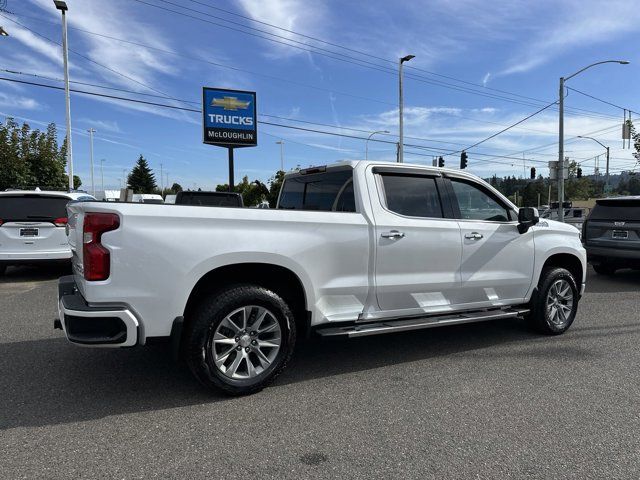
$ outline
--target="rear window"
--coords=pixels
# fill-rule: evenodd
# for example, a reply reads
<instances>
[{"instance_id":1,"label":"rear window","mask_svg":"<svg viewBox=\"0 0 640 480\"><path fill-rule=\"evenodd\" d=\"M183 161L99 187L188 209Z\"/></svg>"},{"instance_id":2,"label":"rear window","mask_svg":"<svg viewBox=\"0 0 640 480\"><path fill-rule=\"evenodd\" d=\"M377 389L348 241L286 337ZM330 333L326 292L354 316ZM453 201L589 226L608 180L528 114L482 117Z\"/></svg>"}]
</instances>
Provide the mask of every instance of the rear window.
<instances>
[{"instance_id":1,"label":"rear window","mask_svg":"<svg viewBox=\"0 0 640 480\"><path fill-rule=\"evenodd\" d=\"M282 209L301 210L356 212L353 185L353 170L345 170L296 176L285 180L280 197L278 208Z\"/></svg>"},{"instance_id":2,"label":"rear window","mask_svg":"<svg viewBox=\"0 0 640 480\"><path fill-rule=\"evenodd\" d=\"M181 205L211 206L230 207L242 207L243 205L241 196L233 193L215 192L179 192L174 203Z\"/></svg>"},{"instance_id":3,"label":"rear window","mask_svg":"<svg viewBox=\"0 0 640 480\"><path fill-rule=\"evenodd\" d=\"M67 216L66 206L70 199L58 196L30 195L0 195L0 219L2 222L17 221L50 221Z\"/></svg>"},{"instance_id":4,"label":"rear window","mask_svg":"<svg viewBox=\"0 0 640 480\"><path fill-rule=\"evenodd\" d=\"M633 199L635 200L599 200L594 208L591 212L589 219L592 220L617 221L640 221L640 200Z\"/></svg>"}]
</instances>

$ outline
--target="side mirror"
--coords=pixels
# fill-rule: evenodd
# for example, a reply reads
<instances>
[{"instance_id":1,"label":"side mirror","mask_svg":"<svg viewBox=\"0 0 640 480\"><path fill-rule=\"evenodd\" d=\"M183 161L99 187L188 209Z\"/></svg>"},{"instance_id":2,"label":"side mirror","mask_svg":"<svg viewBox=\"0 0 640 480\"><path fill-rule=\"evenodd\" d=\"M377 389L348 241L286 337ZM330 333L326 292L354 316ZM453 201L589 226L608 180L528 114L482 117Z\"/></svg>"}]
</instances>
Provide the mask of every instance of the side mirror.
<instances>
[{"instance_id":1,"label":"side mirror","mask_svg":"<svg viewBox=\"0 0 640 480\"><path fill-rule=\"evenodd\" d=\"M528 231L529 228L537 224L540 220L538 210L532 207L524 207L519 209L518 214L518 231L522 234Z\"/></svg>"}]
</instances>

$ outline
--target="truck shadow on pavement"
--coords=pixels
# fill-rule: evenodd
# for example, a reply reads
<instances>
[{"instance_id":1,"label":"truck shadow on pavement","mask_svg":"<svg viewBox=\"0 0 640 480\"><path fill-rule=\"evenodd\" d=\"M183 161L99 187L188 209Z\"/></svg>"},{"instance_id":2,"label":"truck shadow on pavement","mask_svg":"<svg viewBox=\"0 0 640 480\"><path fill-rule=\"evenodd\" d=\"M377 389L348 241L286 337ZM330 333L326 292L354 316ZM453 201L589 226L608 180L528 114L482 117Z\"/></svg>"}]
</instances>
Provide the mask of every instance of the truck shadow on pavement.
<instances>
[{"instance_id":1,"label":"truck shadow on pavement","mask_svg":"<svg viewBox=\"0 0 640 480\"><path fill-rule=\"evenodd\" d=\"M218 402L233 402L234 398L205 390L195 381L186 367L173 362L165 345L117 350L85 349L69 345L62 337L0 344L0 430L21 427L41 426L93 420L114 415L158 410ZM496 321L475 325L457 326L348 340L312 340L301 344L289 366L273 386L260 393L264 402L272 402L270 393L284 388L293 391L296 383L429 359L438 360L453 355L492 357L516 355L554 360L560 357L575 361L591 361L599 355L580 346L583 337L602 335L600 331L574 329L566 335L558 337L542 337L532 332L521 321ZM613 325L608 334L627 334L640 328L640 324L620 325L619 333Z\"/></svg>"}]
</instances>

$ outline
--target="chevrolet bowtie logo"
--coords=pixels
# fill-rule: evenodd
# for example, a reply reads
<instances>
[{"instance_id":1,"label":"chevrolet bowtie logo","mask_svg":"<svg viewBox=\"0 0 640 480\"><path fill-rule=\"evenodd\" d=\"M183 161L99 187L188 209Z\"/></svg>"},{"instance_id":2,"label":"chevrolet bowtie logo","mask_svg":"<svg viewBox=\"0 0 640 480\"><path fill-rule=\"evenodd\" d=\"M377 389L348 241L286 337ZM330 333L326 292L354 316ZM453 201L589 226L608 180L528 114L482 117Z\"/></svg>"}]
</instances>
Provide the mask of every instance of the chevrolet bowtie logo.
<instances>
[{"instance_id":1,"label":"chevrolet bowtie logo","mask_svg":"<svg viewBox=\"0 0 640 480\"><path fill-rule=\"evenodd\" d=\"M245 109L249 107L250 101L239 101L236 97L232 97L226 96L222 98L214 98L211 103L211 106L221 107L225 110L232 110Z\"/></svg>"}]
</instances>

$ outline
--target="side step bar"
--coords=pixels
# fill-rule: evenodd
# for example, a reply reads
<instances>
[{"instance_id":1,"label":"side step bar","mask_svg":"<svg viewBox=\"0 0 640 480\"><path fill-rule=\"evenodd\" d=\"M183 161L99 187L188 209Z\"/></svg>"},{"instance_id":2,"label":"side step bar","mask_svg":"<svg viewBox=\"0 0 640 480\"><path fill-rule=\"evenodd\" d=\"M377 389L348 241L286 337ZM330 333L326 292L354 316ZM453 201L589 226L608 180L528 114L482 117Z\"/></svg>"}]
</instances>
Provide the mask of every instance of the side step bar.
<instances>
[{"instance_id":1,"label":"side step bar","mask_svg":"<svg viewBox=\"0 0 640 480\"><path fill-rule=\"evenodd\" d=\"M324 337L346 336L350 338L387 333L423 329L449 325L479 322L491 320L514 318L530 312L524 308L515 308L513 309L496 309L443 314L425 317L406 319L396 319L379 322L344 326L319 328L315 332Z\"/></svg>"}]
</instances>

